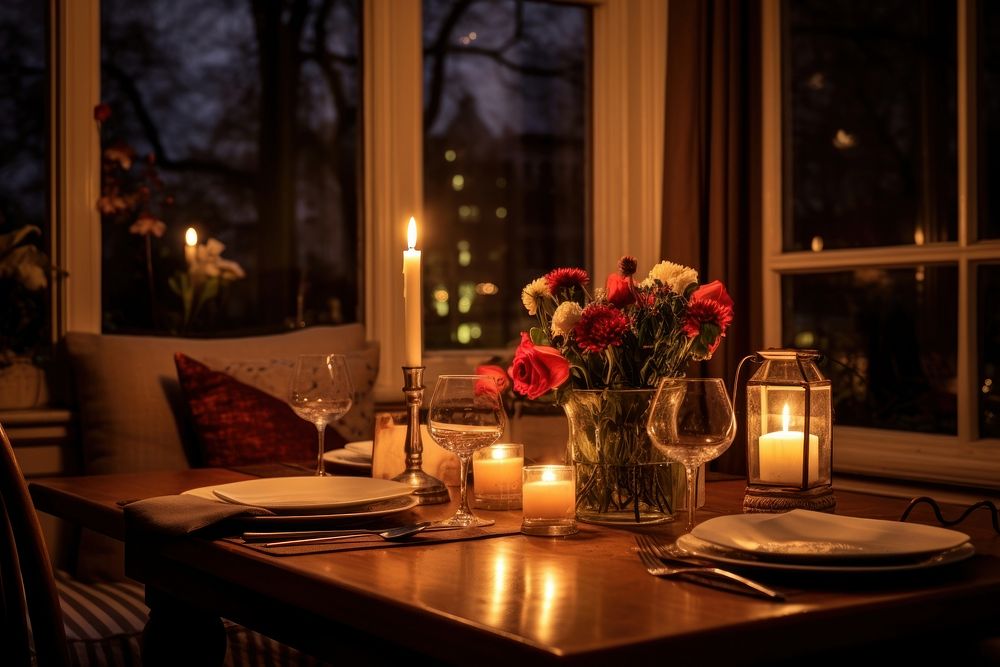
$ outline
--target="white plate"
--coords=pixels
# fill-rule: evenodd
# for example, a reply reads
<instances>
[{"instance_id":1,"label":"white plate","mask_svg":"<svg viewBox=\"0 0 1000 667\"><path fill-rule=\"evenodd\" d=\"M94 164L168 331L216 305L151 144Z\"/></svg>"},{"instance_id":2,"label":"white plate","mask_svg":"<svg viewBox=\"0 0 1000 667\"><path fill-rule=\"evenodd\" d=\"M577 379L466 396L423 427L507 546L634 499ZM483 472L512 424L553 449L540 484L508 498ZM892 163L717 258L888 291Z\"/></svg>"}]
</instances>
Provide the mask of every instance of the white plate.
<instances>
[{"instance_id":1,"label":"white plate","mask_svg":"<svg viewBox=\"0 0 1000 667\"><path fill-rule=\"evenodd\" d=\"M303 523L310 524L317 523L326 524L330 522L348 521L386 516L407 511L418 505L420 500L411 495L347 508L335 513L312 513L300 515L289 514L249 517L244 520L250 523L276 523L281 524L290 523L299 524ZM217 497L214 493L215 485L187 490L182 493L221 503L225 502Z\"/></svg>"},{"instance_id":2,"label":"white plate","mask_svg":"<svg viewBox=\"0 0 1000 667\"><path fill-rule=\"evenodd\" d=\"M373 440L368 440L366 441L360 441L350 442L345 445L344 449L366 457L371 460L373 453Z\"/></svg>"},{"instance_id":3,"label":"white plate","mask_svg":"<svg viewBox=\"0 0 1000 667\"><path fill-rule=\"evenodd\" d=\"M357 454L347 449L336 449L325 452L323 456L324 460L328 463L342 465L350 467L370 469L372 465L372 458Z\"/></svg>"},{"instance_id":4,"label":"white plate","mask_svg":"<svg viewBox=\"0 0 1000 667\"><path fill-rule=\"evenodd\" d=\"M277 511L306 511L327 510L355 506L409 495L413 489L407 485L389 480L342 476L303 476L295 477L261 478L241 481L214 487L213 492L218 498L228 502L265 508Z\"/></svg>"},{"instance_id":5,"label":"white plate","mask_svg":"<svg viewBox=\"0 0 1000 667\"><path fill-rule=\"evenodd\" d=\"M721 564L740 567L784 571L818 573L886 573L925 569L954 563L964 560L975 554L974 546L968 542L936 554L902 562L868 562L851 561L800 563L778 561L760 560L751 555L742 552L726 550L689 534L679 537L676 543L679 547L695 556Z\"/></svg>"},{"instance_id":6,"label":"white plate","mask_svg":"<svg viewBox=\"0 0 1000 667\"><path fill-rule=\"evenodd\" d=\"M755 555L761 558L806 560L909 557L939 553L956 547L968 541L969 536L961 532L927 525L843 516L804 510L793 510L783 514L741 514L716 517L696 526L691 533L696 538L723 548Z\"/></svg>"}]
</instances>

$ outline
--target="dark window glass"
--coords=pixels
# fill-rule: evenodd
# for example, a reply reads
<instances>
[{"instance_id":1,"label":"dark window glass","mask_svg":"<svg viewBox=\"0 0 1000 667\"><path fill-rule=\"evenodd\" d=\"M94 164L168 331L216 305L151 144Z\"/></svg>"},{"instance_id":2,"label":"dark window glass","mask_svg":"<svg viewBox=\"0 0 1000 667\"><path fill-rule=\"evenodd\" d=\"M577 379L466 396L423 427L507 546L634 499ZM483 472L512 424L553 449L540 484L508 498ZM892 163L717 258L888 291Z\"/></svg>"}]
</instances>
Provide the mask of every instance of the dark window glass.
<instances>
[{"instance_id":1,"label":"dark window glass","mask_svg":"<svg viewBox=\"0 0 1000 667\"><path fill-rule=\"evenodd\" d=\"M1000 292L1000 265L986 265L978 268L978 312L979 316L978 349L979 368L977 380L977 391L979 398L979 419L980 437L1000 438L1000 311L997 307L997 296Z\"/></svg>"},{"instance_id":2,"label":"dark window glass","mask_svg":"<svg viewBox=\"0 0 1000 667\"><path fill-rule=\"evenodd\" d=\"M785 0L784 8L784 205L783 246L786 251L880 246L956 240L957 221L956 100L956 3L925 0Z\"/></svg>"},{"instance_id":3,"label":"dark window glass","mask_svg":"<svg viewBox=\"0 0 1000 667\"><path fill-rule=\"evenodd\" d=\"M835 418L836 424L947 434L956 434L957 318L957 270L956 266L929 265L909 268L870 268L819 274L787 275L782 278L783 306L783 341L786 346L819 349L828 357L824 369L833 386Z\"/></svg>"},{"instance_id":4,"label":"dark window glass","mask_svg":"<svg viewBox=\"0 0 1000 667\"><path fill-rule=\"evenodd\" d=\"M515 341L520 330L530 325L519 300L521 287L557 266L586 266L585 244L587 148L585 139L588 111L589 10L577 6L541 2L425 0L423 4L424 28L424 169L426 232L424 246L425 331L427 348L500 347Z\"/></svg>"},{"instance_id":5,"label":"dark window glass","mask_svg":"<svg viewBox=\"0 0 1000 667\"><path fill-rule=\"evenodd\" d=\"M0 92L0 185L0 369L7 366L15 356L30 357L39 362L50 350L50 286L52 278L48 256L49 238L47 155L48 147L47 109L48 69L46 34L46 3L35 0L14 0L0 4Z\"/></svg>"},{"instance_id":6,"label":"dark window glass","mask_svg":"<svg viewBox=\"0 0 1000 667\"><path fill-rule=\"evenodd\" d=\"M1000 238L1000 2L982 2L978 4L981 14L977 24L979 50L979 83L978 98L979 102L978 119L981 140L978 145L979 175L979 234L981 238Z\"/></svg>"},{"instance_id":7,"label":"dark window glass","mask_svg":"<svg viewBox=\"0 0 1000 667\"><path fill-rule=\"evenodd\" d=\"M233 334L273 331L312 323L355 321L358 315L358 136L360 3L356 0L305 0L296 3L237 0L102 0L102 93L111 113L100 129L104 151L102 188L104 329L110 332L152 331L187 334ZM214 261L215 244L200 248L197 262L185 257L185 229L195 227L201 244L211 237L225 245L222 264Z\"/></svg>"}]
</instances>

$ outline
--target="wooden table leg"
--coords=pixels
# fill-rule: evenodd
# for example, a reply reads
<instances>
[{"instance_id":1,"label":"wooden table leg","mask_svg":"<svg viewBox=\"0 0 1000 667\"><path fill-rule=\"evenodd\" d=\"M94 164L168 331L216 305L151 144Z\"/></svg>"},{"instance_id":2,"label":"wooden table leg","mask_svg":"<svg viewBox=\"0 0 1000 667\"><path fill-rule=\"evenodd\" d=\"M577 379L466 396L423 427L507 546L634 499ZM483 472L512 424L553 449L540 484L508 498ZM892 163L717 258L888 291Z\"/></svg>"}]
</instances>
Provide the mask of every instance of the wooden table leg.
<instances>
[{"instance_id":1,"label":"wooden table leg","mask_svg":"<svg viewBox=\"0 0 1000 667\"><path fill-rule=\"evenodd\" d=\"M142 636L141 654L143 663L146 667L175 667L180 664L189 667L215 667L224 663L227 647L227 638L223 623L217 615L193 607L154 589L147 587L145 596L150 615Z\"/></svg>"}]
</instances>

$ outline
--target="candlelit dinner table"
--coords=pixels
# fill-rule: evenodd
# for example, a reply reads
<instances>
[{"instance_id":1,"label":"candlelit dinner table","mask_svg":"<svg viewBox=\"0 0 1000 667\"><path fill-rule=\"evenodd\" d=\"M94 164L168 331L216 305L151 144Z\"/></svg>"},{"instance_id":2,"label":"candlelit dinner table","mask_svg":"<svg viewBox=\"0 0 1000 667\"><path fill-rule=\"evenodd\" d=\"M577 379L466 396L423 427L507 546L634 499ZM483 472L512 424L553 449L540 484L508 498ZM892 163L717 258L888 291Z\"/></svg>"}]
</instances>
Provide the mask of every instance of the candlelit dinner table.
<instances>
[{"instance_id":1,"label":"candlelit dinner table","mask_svg":"<svg viewBox=\"0 0 1000 667\"><path fill-rule=\"evenodd\" d=\"M195 654L200 622L223 616L325 659L407 659L456 664L602 664L641 661L651 664L795 663L864 657L907 658L952 657L960 661L979 650L981 638L1000 635L1000 542L986 512L974 514L957 528L971 535L977 555L946 567L887 574L766 575L766 581L786 593L786 602L774 602L678 580L651 578L636 555L634 536L639 531L670 540L679 534L682 522L644 529L619 529L581 524L579 533L564 538L530 537L515 532L522 518L518 510L482 512L510 534L482 539L414 545L369 545L367 549L277 556L209 532L153 541L126 537L120 501L178 493L190 488L248 479L247 473L219 468L35 480L29 486L38 509L125 541L127 574L145 584L152 618L173 628ZM837 491L839 515L897 520L907 504L906 499ZM698 514L699 521L740 511L745 481L732 479L707 483L707 504ZM419 519L449 517L454 504L420 506L411 512ZM930 510L917 508L908 521L937 525ZM955 516L959 509L945 506L945 513Z\"/></svg>"}]
</instances>

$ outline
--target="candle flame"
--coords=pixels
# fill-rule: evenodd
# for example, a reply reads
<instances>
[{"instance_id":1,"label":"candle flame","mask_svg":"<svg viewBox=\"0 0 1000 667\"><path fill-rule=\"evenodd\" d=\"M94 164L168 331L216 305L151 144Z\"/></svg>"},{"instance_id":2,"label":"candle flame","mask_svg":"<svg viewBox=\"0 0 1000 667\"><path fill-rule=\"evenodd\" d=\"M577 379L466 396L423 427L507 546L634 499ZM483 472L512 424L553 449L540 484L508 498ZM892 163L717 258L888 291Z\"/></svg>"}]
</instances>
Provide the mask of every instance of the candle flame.
<instances>
[{"instance_id":1,"label":"candle flame","mask_svg":"<svg viewBox=\"0 0 1000 667\"><path fill-rule=\"evenodd\" d=\"M504 458L505 452L503 448L493 448L491 451L491 457L494 459L500 459Z\"/></svg>"},{"instance_id":2,"label":"candle flame","mask_svg":"<svg viewBox=\"0 0 1000 667\"><path fill-rule=\"evenodd\" d=\"M408 250L414 250L415 248L417 238L417 234L415 218L411 216L408 225L407 234Z\"/></svg>"},{"instance_id":3,"label":"candle flame","mask_svg":"<svg viewBox=\"0 0 1000 667\"><path fill-rule=\"evenodd\" d=\"M556 481L557 476L555 472L551 470L543 470L541 474L541 481L550 482Z\"/></svg>"},{"instance_id":4,"label":"candle flame","mask_svg":"<svg viewBox=\"0 0 1000 667\"><path fill-rule=\"evenodd\" d=\"M193 246L197 245L198 241L198 236L196 231L193 227L189 227L186 231L185 236L185 242L187 246Z\"/></svg>"},{"instance_id":5,"label":"candle flame","mask_svg":"<svg viewBox=\"0 0 1000 667\"><path fill-rule=\"evenodd\" d=\"M783 408L782 415L782 428L784 432L788 432L790 425L790 412L788 404L786 403Z\"/></svg>"}]
</instances>

